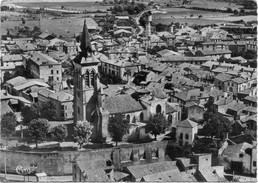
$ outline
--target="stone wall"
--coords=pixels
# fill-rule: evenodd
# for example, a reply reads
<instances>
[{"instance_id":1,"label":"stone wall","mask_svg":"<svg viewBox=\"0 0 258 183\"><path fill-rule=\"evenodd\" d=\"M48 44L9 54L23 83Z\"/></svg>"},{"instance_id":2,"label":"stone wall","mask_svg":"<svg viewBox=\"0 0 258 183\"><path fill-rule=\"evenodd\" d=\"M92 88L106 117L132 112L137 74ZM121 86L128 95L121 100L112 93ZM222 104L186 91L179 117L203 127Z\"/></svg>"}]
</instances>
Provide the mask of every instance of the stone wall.
<instances>
[{"instance_id":1,"label":"stone wall","mask_svg":"<svg viewBox=\"0 0 258 183\"><path fill-rule=\"evenodd\" d=\"M19 165L24 167L28 167L32 164L37 164L36 172L44 171L48 175L52 176L71 175L72 173L72 163L76 161L89 161L98 159L109 160L113 161L114 167L117 169L121 169L126 166L129 166L138 164L142 164L160 161L164 161L165 156L166 148L168 141L158 141L150 143L138 144L127 145L120 147L109 148L105 149L91 150L78 151L48 152L31 152L11 151L1 150L0 163L0 170L4 173L4 160L6 157L7 173L15 173L15 168ZM154 152L158 152L158 158L153 157Z\"/></svg>"}]
</instances>

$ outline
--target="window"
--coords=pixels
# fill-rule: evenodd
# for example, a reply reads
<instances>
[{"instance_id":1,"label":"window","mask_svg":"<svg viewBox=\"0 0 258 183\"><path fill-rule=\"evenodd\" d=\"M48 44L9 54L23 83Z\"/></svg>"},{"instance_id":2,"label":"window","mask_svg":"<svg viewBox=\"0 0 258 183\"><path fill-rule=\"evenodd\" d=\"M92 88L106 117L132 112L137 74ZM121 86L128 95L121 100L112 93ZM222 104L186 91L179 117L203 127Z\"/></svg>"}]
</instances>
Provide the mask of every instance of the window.
<instances>
[{"instance_id":1,"label":"window","mask_svg":"<svg viewBox=\"0 0 258 183\"><path fill-rule=\"evenodd\" d=\"M185 134L185 139L188 140L189 139L189 135L187 134Z\"/></svg>"},{"instance_id":2,"label":"window","mask_svg":"<svg viewBox=\"0 0 258 183\"><path fill-rule=\"evenodd\" d=\"M181 133L179 138L182 139L183 139L183 133Z\"/></svg>"},{"instance_id":3,"label":"window","mask_svg":"<svg viewBox=\"0 0 258 183\"><path fill-rule=\"evenodd\" d=\"M253 161L253 166L256 167L256 161Z\"/></svg>"},{"instance_id":4,"label":"window","mask_svg":"<svg viewBox=\"0 0 258 183\"><path fill-rule=\"evenodd\" d=\"M161 111L162 109L160 104L159 103L156 107L156 112L157 114L161 113Z\"/></svg>"},{"instance_id":5,"label":"window","mask_svg":"<svg viewBox=\"0 0 258 183\"><path fill-rule=\"evenodd\" d=\"M171 123L172 123L172 115L170 113L168 116L168 122Z\"/></svg>"},{"instance_id":6,"label":"window","mask_svg":"<svg viewBox=\"0 0 258 183\"><path fill-rule=\"evenodd\" d=\"M90 80L91 78L91 86L94 86L95 84L95 73L92 69L90 77L91 76Z\"/></svg>"},{"instance_id":7,"label":"window","mask_svg":"<svg viewBox=\"0 0 258 183\"><path fill-rule=\"evenodd\" d=\"M140 114L140 120L141 122L144 121L144 115L142 111Z\"/></svg>"},{"instance_id":8,"label":"window","mask_svg":"<svg viewBox=\"0 0 258 183\"><path fill-rule=\"evenodd\" d=\"M55 71L51 70L51 74L54 74L54 72Z\"/></svg>"},{"instance_id":9,"label":"window","mask_svg":"<svg viewBox=\"0 0 258 183\"><path fill-rule=\"evenodd\" d=\"M78 106L78 114L80 114L80 108Z\"/></svg>"},{"instance_id":10,"label":"window","mask_svg":"<svg viewBox=\"0 0 258 183\"><path fill-rule=\"evenodd\" d=\"M59 71L57 69L56 73L59 74Z\"/></svg>"},{"instance_id":11,"label":"window","mask_svg":"<svg viewBox=\"0 0 258 183\"><path fill-rule=\"evenodd\" d=\"M239 154L239 156L241 159L244 155L243 154Z\"/></svg>"},{"instance_id":12,"label":"window","mask_svg":"<svg viewBox=\"0 0 258 183\"><path fill-rule=\"evenodd\" d=\"M59 81L59 77L57 77L57 81Z\"/></svg>"},{"instance_id":13,"label":"window","mask_svg":"<svg viewBox=\"0 0 258 183\"><path fill-rule=\"evenodd\" d=\"M130 121L130 117L129 113L126 117L126 119L129 123Z\"/></svg>"},{"instance_id":14,"label":"window","mask_svg":"<svg viewBox=\"0 0 258 183\"><path fill-rule=\"evenodd\" d=\"M85 86L89 86L90 80L89 75L89 71L87 70L84 77L85 81Z\"/></svg>"},{"instance_id":15,"label":"window","mask_svg":"<svg viewBox=\"0 0 258 183\"><path fill-rule=\"evenodd\" d=\"M65 117L67 118L67 113L65 113Z\"/></svg>"}]
</instances>

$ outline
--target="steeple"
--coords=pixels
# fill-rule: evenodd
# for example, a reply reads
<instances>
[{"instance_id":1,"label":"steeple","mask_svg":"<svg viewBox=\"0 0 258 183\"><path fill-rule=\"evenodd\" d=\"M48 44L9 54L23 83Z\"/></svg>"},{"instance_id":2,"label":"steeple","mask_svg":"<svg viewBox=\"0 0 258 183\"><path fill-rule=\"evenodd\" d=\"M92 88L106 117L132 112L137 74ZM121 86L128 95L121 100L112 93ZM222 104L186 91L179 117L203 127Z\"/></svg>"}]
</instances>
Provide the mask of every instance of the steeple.
<instances>
[{"instance_id":1,"label":"steeple","mask_svg":"<svg viewBox=\"0 0 258 183\"><path fill-rule=\"evenodd\" d=\"M89 52L91 55L92 51L90 39L90 37L86 23L86 19L85 18L84 23L83 30L81 38L81 42L80 46L81 50L81 53L80 53L82 57L88 57Z\"/></svg>"}]
</instances>

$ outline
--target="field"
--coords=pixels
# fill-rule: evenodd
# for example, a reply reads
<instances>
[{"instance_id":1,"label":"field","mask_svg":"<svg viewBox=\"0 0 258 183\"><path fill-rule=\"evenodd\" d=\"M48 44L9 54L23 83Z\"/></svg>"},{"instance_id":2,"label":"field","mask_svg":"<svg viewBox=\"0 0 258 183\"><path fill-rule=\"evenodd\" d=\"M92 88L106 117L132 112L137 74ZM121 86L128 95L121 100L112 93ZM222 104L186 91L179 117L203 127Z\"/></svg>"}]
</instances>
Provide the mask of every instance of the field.
<instances>
[{"instance_id":1,"label":"field","mask_svg":"<svg viewBox=\"0 0 258 183\"><path fill-rule=\"evenodd\" d=\"M194 7L207 8L214 9L227 10L225 9L230 8L234 10L239 10L239 8L243 7L234 3L222 2L218 2L211 0L193 0L193 2L189 5L185 5L185 7Z\"/></svg>"},{"instance_id":2,"label":"field","mask_svg":"<svg viewBox=\"0 0 258 183\"><path fill-rule=\"evenodd\" d=\"M165 9L167 13L165 14L154 14L154 17L169 18L169 17L180 18L189 18L190 16L194 18L198 18L199 15L202 15L204 17L216 17L232 15L229 13L224 13L216 12L201 10L188 9L182 8L167 8Z\"/></svg>"},{"instance_id":3,"label":"field","mask_svg":"<svg viewBox=\"0 0 258 183\"><path fill-rule=\"evenodd\" d=\"M159 23L169 25L172 21L173 23L178 22L182 24L186 24L187 23L189 25L202 25L202 26L214 24L224 22L226 21L216 20L201 19L197 18L163 18L161 19L153 19L153 24L157 24Z\"/></svg>"},{"instance_id":4,"label":"field","mask_svg":"<svg viewBox=\"0 0 258 183\"><path fill-rule=\"evenodd\" d=\"M251 15L249 16L231 16L220 18L222 17L211 17L206 19L213 20L218 20L233 21L237 21L242 20L246 22L255 21L257 21L257 16Z\"/></svg>"},{"instance_id":5,"label":"field","mask_svg":"<svg viewBox=\"0 0 258 183\"><path fill-rule=\"evenodd\" d=\"M72 37L77 34L81 32L83 27L84 18L66 18L62 19L41 19L40 24L39 21L26 21L25 27L26 26L32 28L35 26L37 26L41 28L42 32L47 32L51 34L53 33L57 35L61 35L64 37ZM14 28L15 26L19 26L21 25L21 21L6 21L8 22L3 22L2 21L0 31L1 29L1 34L5 34L7 33L7 29ZM95 21L92 21L92 19L87 19L86 21L89 28L91 25L95 25Z\"/></svg>"},{"instance_id":6,"label":"field","mask_svg":"<svg viewBox=\"0 0 258 183\"><path fill-rule=\"evenodd\" d=\"M81 11L85 10L89 11L104 10L108 9L111 6L104 6L97 4L93 2L86 1L82 2L56 2L52 1L54 2L42 2L20 3L12 3L19 6L22 6L30 8L35 7L44 8L60 8L63 6L68 9L73 10L81 10Z\"/></svg>"}]
</instances>

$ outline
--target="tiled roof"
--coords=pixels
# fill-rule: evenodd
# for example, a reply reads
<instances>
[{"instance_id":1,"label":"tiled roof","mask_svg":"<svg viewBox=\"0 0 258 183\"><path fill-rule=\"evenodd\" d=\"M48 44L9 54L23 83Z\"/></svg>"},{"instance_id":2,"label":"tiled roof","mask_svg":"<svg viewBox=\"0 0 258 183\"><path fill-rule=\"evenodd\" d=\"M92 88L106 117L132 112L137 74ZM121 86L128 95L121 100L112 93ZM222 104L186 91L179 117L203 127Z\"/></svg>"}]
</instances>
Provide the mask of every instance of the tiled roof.
<instances>
[{"instance_id":1,"label":"tiled roof","mask_svg":"<svg viewBox=\"0 0 258 183\"><path fill-rule=\"evenodd\" d=\"M173 113L178 111L172 107L174 106L169 105L171 104L166 103L166 114L168 114Z\"/></svg>"},{"instance_id":2,"label":"tiled roof","mask_svg":"<svg viewBox=\"0 0 258 183\"><path fill-rule=\"evenodd\" d=\"M185 92L176 93L175 96L176 97L184 101L190 100L192 96L194 96L198 97L200 94L200 90L198 89L192 89L194 90L183 91Z\"/></svg>"},{"instance_id":3,"label":"tiled roof","mask_svg":"<svg viewBox=\"0 0 258 183\"><path fill-rule=\"evenodd\" d=\"M5 62L11 61L9 62L16 61L22 61L23 59L22 55L5 55L3 56L2 57L2 61Z\"/></svg>"},{"instance_id":4,"label":"tiled roof","mask_svg":"<svg viewBox=\"0 0 258 183\"><path fill-rule=\"evenodd\" d=\"M109 111L110 114L122 113L126 113L139 111L143 110L143 108L140 103L131 97L130 95L125 94L123 95L108 97L106 97L103 102L103 108Z\"/></svg>"},{"instance_id":5,"label":"tiled roof","mask_svg":"<svg viewBox=\"0 0 258 183\"><path fill-rule=\"evenodd\" d=\"M209 93L209 96L213 97L222 96L224 95L224 92L221 90L216 89L212 89Z\"/></svg>"},{"instance_id":6,"label":"tiled roof","mask_svg":"<svg viewBox=\"0 0 258 183\"><path fill-rule=\"evenodd\" d=\"M145 182L197 182L193 175L189 174L188 174L185 172L181 172L177 169L173 170L171 170L157 173L144 176L143 178Z\"/></svg>"},{"instance_id":7,"label":"tiled roof","mask_svg":"<svg viewBox=\"0 0 258 183\"><path fill-rule=\"evenodd\" d=\"M62 63L59 63L55 60L49 56L40 52L36 52L31 54L32 57L29 59L31 60L36 64L40 66L43 65L58 65Z\"/></svg>"},{"instance_id":8,"label":"tiled roof","mask_svg":"<svg viewBox=\"0 0 258 183\"><path fill-rule=\"evenodd\" d=\"M170 171L168 170L173 170L177 169L176 162L177 161L166 161L164 162L152 163L150 164L142 165L128 166L127 168L134 178L137 179L141 178L145 176L161 172Z\"/></svg>"},{"instance_id":9,"label":"tiled roof","mask_svg":"<svg viewBox=\"0 0 258 183\"><path fill-rule=\"evenodd\" d=\"M181 127L192 128L196 127L196 126L199 124L189 119L186 119L182 121L177 124L177 126Z\"/></svg>"},{"instance_id":10,"label":"tiled roof","mask_svg":"<svg viewBox=\"0 0 258 183\"><path fill-rule=\"evenodd\" d=\"M215 102L214 103L214 104L219 106L222 105L226 105L233 101L233 97L231 96L225 98L223 98L225 97L221 98Z\"/></svg>"},{"instance_id":11,"label":"tiled roof","mask_svg":"<svg viewBox=\"0 0 258 183\"><path fill-rule=\"evenodd\" d=\"M44 82L36 81L38 80L34 81L33 80L31 81L27 81L27 82L20 85L14 87L15 90L19 91L29 87L36 86L49 87L49 85Z\"/></svg>"},{"instance_id":12,"label":"tiled roof","mask_svg":"<svg viewBox=\"0 0 258 183\"><path fill-rule=\"evenodd\" d=\"M229 54L232 52L230 50L200 50L198 51L197 52L203 53L201 54L205 56L212 55L227 54Z\"/></svg>"},{"instance_id":13,"label":"tiled roof","mask_svg":"<svg viewBox=\"0 0 258 183\"><path fill-rule=\"evenodd\" d=\"M211 71L217 73L222 73L227 72L227 69L225 68L218 67L214 69Z\"/></svg>"},{"instance_id":14,"label":"tiled roof","mask_svg":"<svg viewBox=\"0 0 258 183\"><path fill-rule=\"evenodd\" d=\"M240 77L236 78L230 80L236 83L239 84L247 82L248 81Z\"/></svg>"},{"instance_id":15,"label":"tiled roof","mask_svg":"<svg viewBox=\"0 0 258 183\"><path fill-rule=\"evenodd\" d=\"M64 102L71 101L69 102L73 101L73 97L74 99L73 95L60 91L49 95L49 99L50 98L57 100L61 102Z\"/></svg>"},{"instance_id":16,"label":"tiled roof","mask_svg":"<svg viewBox=\"0 0 258 183\"><path fill-rule=\"evenodd\" d=\"M251 148L254 147L250 144L245 142L243 143L234 145L230 145L223 151L223 155L239 154L240 152L244 153L244 152L247 148Z\"/></svg>"},{"instance_id":17,"label":"tiled roof","mask_svg":"<svg viewBox=\"0 0 258 183\"><path fill-rule=\"evenodd\" d=\"M255 115L248 116L240 120L244 123L245 123L249 121L250 120L255 121L256 123L257 119L257 114L253 114Z\"/></svg>"},{"instance_id":18,"label":"tiled roof","mask_svg":"<svg viewBox=\"0 0 258 183\"><path fill-rule=\"evenodd\" d=\"M18 76L14 78L7 81L6 82L6 83L14 86L19 83L26 82L27 81L24 77Z\"/></svg>"},{"instance_id":19,"label":"tiled roof","mask_svg":"<svg viewBox=\"0 0 258 183\"><path fill-rule=\"evenodd\" d=\"M235 103L228 106L228 109L235 111L238 111L244 108L246 105L238 102L235 102Z\"/></svg>"},{"instance_id":20,"label":"tiled roof","mask_svg":"<svg viewBox=\"0 0 258 183\"><path fill-rule=\"evenodd\" d=\"M214 65L219 65L219 62L212 61L208 61L204 63L200 66L208 67L212 67Z\"/></svg>"},{"instance_id":21,"label":"tiled roof","mask_svg":"<svg viewBox=\"0 0 258 183\"><path fill-rule=\"evenodd\" d=\"M216 169L213 168L215 167L206 167L198 170L202 176L205 180L205 181L210 182L227 182L227 179L224 177L219 176L217 172L216 173Z\"/></svg>"},{"instance_id":22,"label":"tiled roof","mask_svg":"<svg viewBox=\"0 0 258 183\"><path fill-rule=\"evenodd\" d=\"M217 79L223 82L228 81L232 78L232 76L224 73L220 73L222 74L219 74L214 78Z\"/></svg>"},{"instance_id":23,"label":"tiled roof","mask_svg":"<svg viewBox=\"0 0 258 183\"><path fill-rule=\"evenodd\" d=\"M247 96L243 99L245 100L257 103L257 96Z\"/></svg>"}]
</instances>

